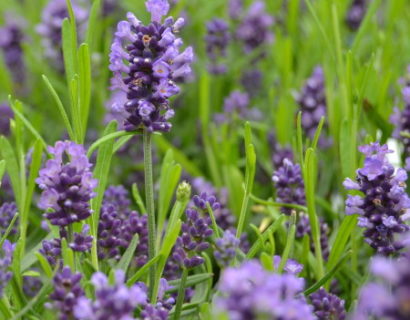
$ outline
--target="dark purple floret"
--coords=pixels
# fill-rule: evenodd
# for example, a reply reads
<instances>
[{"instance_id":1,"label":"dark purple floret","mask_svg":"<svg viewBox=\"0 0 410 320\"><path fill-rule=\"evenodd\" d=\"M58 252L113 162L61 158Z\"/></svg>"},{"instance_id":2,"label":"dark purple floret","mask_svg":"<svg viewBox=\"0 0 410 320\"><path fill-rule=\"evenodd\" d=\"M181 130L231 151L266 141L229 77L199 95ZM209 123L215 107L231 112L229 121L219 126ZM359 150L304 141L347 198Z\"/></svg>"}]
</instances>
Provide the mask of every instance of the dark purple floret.
<instances>
[{"instance_id":1,"label":"dark purple floret","mask_svg":"<svg viewBox=\"0 0 410 320\"><path fill-rule=\"evenodd\" d=\"M206 50L208 57L210 60L210 64L207 69L213 74L223 74L227 72L227 68L225 64L220 63L220 58L226 57L227 46L229 45L230 39L229 26L227 22L222 19L215 18L207 23L207 35L205 36L206 46Z\"/></svg>"},{"instance_id":2,"label":"dark purple floret","mask_svg":"<svg viewBox=\"0 0 410 320\"><path fill-rule=\"evenodd\" d=\"M0 236L3 236L10 224L13 218L17 212L17 207L15 203L13 202L5 202L0 208ZM17 233L18 224L16 221L9 235L13 235Z\"/></svg>"},{"instance_id":3,"label":"dark purple floret","mask_svg":"<svg viewBox=\"0 0 410 320\"><path fill-rule=\"evenodd\" d=\"M128 100L125 104L125 109L128 114L125 123L125 130L133 130L144 128L150 131L167 131L171 130L171 124L168 120L173 117L174 113L169 104L169 98L179 93L179 88L176 83L185 79L191 72L190 64L193 60L193 51L190 46L181 53L182 40L175 35L184 24L184 20L180 18L174 22L172 17L167 18L161 23L162 18L169 11L169 3L165 0L150 0L145 3L153 21L145 27L131 12L127 14L128 21L119 22L110 53L110 69L114 74L112 89L126 92Z\"/></svg>"},{"instance_id":4,"label":"dark purple floret","mask_svg":"<svg viewBox=\"0 0 410 320\"><path fill-rule=\"evenodd\" d=\"M39 251L47 260L52 267L56 266L57 263L61 261L61 239L57 238L50 240L44 240L42 243L42 247Z\"/></svg>"},{"instance_id":5,"label":"dark purple floret","mask_svg":"<svg viewBox=\"0 0 410 320\"><path fill-rule=\"evenodd\" d=\"M151 304L147 298L146 302L143 304L141 314L140 313L141 320L167 320L168 318L169 312L175 304L175 299L165 292L171 288L168 284L166 279L161 278L158 292L157 301L155 305ZM139 285L142 290L147 294L148 290L145 284L141 282L138 282L137 285Z\"/></svg>"},{"instance_id":6,"label":"dark purple floret","mask_svg":"<svg viewBox=\"0 0 410 320\"><path fill-rule=\"evenodd\" d=\"M64 267L61 271L56 274L53 279L54 291L50 295L50 299L53 302L47 306L59 312L59 320L69 320L74 319L74 308L78 302L80 298L84 296L84 292L80 284L81 277L83 276L79 273L72 273L69 267Z\"/></svg>"},{"instance_id":7,"label":"dark purple floret","mask_svg":"<svg viewBox=\"0 0 410 320\"><path fill-rule=\"evenodd\" d=\"M123 221L120 217L119 213L116 209L114 205L110 204L104 204L101 209L98 230L98 238L97 242L98 246L98 253L99 259L109 258L113 258L119 260L121 256L121 249L124 243L122 237L121 229Z\"/></svg>"},{"instance_id":8,"label":"dark purple floret","mask_svg":"<svg viewBox=\"0 0 410 320\"><path fill-rule=\"evenodd\" d=\"M54 225L64 227L70 224L87 219L91 214L89 202L95 195L94 190L97 184L90 169L92 165L89 161L82 146L69 141L58 141L54 147L49 147L48 151L54 157L47 161L45 167L40 170L39 177L35 180L39 186L43 191L40 200L38 204L40 208L48 211L43 215Z\"/></svg>"},{"instance_id":9,"label":"dark purple floret","mask_svg":"<svg viewBox=\"0 0 410 320\"><path fill-rule=\"evenodd\" d=\"M301 125L306 135L309 139L313 139L318 126L322 117L326 115L326 108L327 110L325 91L325 81L323 69L319 66L314 69L312 74L305 84L301 91L297 97L297 101L300 107L302 114ZM319 139L319 146L323 148L328 147L331 143L330 138L324 136L325 130L322 130L322 133Z\"/></svg>"},{"instance_id":10,"label":"dark purple floret","mask_svg":"<svg viewBox=\"0 0 410 320\"><path fill-rule=\"evenodd\" d=\"M74 233L73 242L69 244L69 247L74 251L81 252L85 252L90 250L92 246L93 237L88 234L89 232L90 227L86 224L85 224L81 233Z\"/></svg>"},{"instance_id":11,"label":"dark purple floret","mask_svg":"<svg viewBox=\"0 0 410 320\"><path fill-rule=\"evenodd\" d=\"M353 0L350 7L349 8L346 15L346 23L351 30L353 31L357 30L360 26L365 15L366 15L367 5L368 0Z\"/></svg>"},{"instance_id":12,"label":"dark purple floret","mask_svg":"<svg viewBox=\"0 0 410 320\"><path fill-rule=\"evenodd\" d=\"M318 320L342 320L346 319L345 302L335 295L327 292L325 289L322 288L310 295L311 302L314 309L314 313Z\"/></svg>"},{"instance_id":13,"label":"dark purple floret","mask_svg":"<svg viewBox=\"0 0 410 320\"><path fill-rule=\"evenodd\" d=\"M406 186L407 174L405 170L400 168L395 171L394 167L388 162L386 155L392 152L387 145L381 145L378 143L374 143L359 147L359 150L366 156L363 168L357 170L356 182L348 178L344 181L344 185L347 190L357 190L362 192L363 196L355 195L349 195L346 201L346 215L359 214L358 226L365 229L364 234L365 241L380 254L389 255L398 251L402 246L394 240L394 236L406 232L410 227L403 222L407 218L410 206L410 200L406 192Z\"/></svg>"},{"instance_id":14,"label":"dark purple floret","mask_svg":"<svg viewBox=\"0 0 410 320\"><path fill-rule=\"evenodd\" d=\"M41 278L33 276L24 276L23 279L23 291L26 296L31 298L37 295L42 287L43 283L42 284Z\"/></svg>"},{"instance_id":15,"label":"dark purple floret","mask_svg":"<svg viewBox=\"0 0 410 320\"><path fill-rule=\"evenodd\" d=\"M148 260L148 220L147 215L139 215L136 211L132 211L124 222L122 228L123 238L128 245L131 241L134 235L137 234L139 235L139 241L135 253L135 262L138 267L143 266Z\"/></svg>"},{"instance_id":16,"label":"dark purple floret","mask_svg":"<svg viewBox=\"0 0 410 320\"><path fill-rule=\"evenodd\" d=\"M238 267L225 269L221 276L218 286L220 293L216 298L215 303L216 315L223 312L228 314L229 319L243 320L264 319L299 320L314 320L313 308L305 301L302 292L305 284L304 279L298 278L293 274L289 273L277 274L267 272L258 261L252 260L244 263Z\"/></svg>"},{"instance_id":17,"label":"dark purple floret","mask_svg":"<svg viewBox=\"0 0 410 320\"><path fill-rule=\"evenodd\" d=\"M24 80L25 76L25 69L23 57L22 43L24 40L24 35L21 23L19 23L17 18L9 16L7 20L6 25L0 28L0 51L3 55L4 61L10 72L15 83L21 85Z\"/></svg>"},{"instance_id":18,"label":"dark purple floret","mask_svg":"<svg viewBox=\"0 0 410 320\"><path fill-rule=\"evenodd\" d=\"M269 44L274 41L274 36L271 29L274 22L273 17L268 14L265 8L265 3L262 1L255 1L248 9L236 31L236 38L243 42L244 48L244 53L249 53L253 50L258 48L263 45Z\"/></svg>"},{"instance_id":19,"label":"dark purple floret","mask_svg":"<svg viewBox=\"0 0 410 320\"><path fill-rule=\"evenodd\" d=\"M282 164L275 172L272 178L275 185L276 191L276 201L281 203L302 205L306 204L305 196L304 183L300 166L299 164L293 164L289 159L285 158ZM284 207L280 209L284 214L290 215L292 210L291 208Z\"/></svg>"},{"instance_id":20,"label":"dark purple floret","mask_svg":"<svg viewBox=\"0 0 410 320\"><path fill-rule=\"evenodd\" d=\"M105 192L104 194L103 205L112 205L116 208L115 209L122 213L124 216L128 210L129 212L129 207L131 204L131 202L129 198L129 194L125 187L121 185L117 185L119 186L109 186Z\"/></svg>"},{"instance_id":21,"label":"dark purple floret","mask_svg":"<svg viewBox=\"0 0 410 320\"><path fill-rule=\"evenodd\" d=\"M115 270L115 283L110 285L107 277L103 273L98 272L93 275L91 281L95 288L95 300L91 300L85 297L80 298L74 309L74 314L78 320L91 320L134 319L134 312L136 308L142 305L146 302L147 297L144 291L140 286L136 284L128 288L125 283L125 273L121 270Z\"/></svg>"},{"instance_id":22,"label":"dark purple floret","mask_svg":"<svg viewBox=\"0 0 410 320\"><path fill-rule=\"evenodd\" d=\"M41 23L37 25L36 30L42 37L42 44L44 48L44 54L47 59L51 60L55 67L62 71L63 69L62 38L62 28L63 20L69 17L66 1L64 0L50 0L47 5L43 10ZM80 6L78 1L71 1L77 25L78 33L80 39L84 38L87 19L88 19L88 10Z\"/></svg>"},{"instance_id":23,"label":"dark purple floret","mask_svg":"<svg viewBox=\"0 0 410 320\"><path fill-rule=\"evenodd\" d=\"M14 114L12 110L9 105L5 104L0 104L0 134L7 136L10 134L10 120L14 118Z\"/></svg>"},{"instance_id":24,"label":"dark purple floret","mask_svg":"<svg viewBox=\"0 0 410 320\"><path fill-rule=\"evenodd\" d=\"M3 291L12 277L12 273L9 269L12 263L14 248L15 250L15 244L12 244L9 240L5 240L2 247L2 250L0 250L0 298L3 294Z\"/></svg>"},{"instance_id":25,"label":"dark purple floret","mask_svg":"<svg viewBox=\"0 0 410 320\"><path fill-rule=\"evenodd\" d=\"M410 157L410 138L406 136L406 134L410 134L410 84L406 83L405 87L402 89L402 93L404 104L403 110L401 110L397 107L394 108L394 111L390 118L390 122L395 126L392 136L398 140L403 144L404 148L404 157Z\"/></svg>"}]
</instances>

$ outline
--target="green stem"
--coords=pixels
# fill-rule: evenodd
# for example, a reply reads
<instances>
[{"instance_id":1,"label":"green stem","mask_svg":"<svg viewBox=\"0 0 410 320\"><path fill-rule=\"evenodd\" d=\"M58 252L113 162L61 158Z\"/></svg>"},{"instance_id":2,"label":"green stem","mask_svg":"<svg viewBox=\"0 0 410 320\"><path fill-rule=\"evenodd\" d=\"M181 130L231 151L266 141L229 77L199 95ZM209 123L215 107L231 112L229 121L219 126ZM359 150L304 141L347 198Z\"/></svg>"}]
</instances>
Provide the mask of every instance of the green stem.
<instances>
[{"instance_id":1,"label":"green stem","mask_svg":"<svg viewBox=\"0 0 410 320\"><path fill-rule=\"evenodd\" d=\"M185 296L185 288L186 282L188 275L188 269L184 268L183 267L183 272L181 278L180 284L178 292L177 300L173 319L175 320L179 320L182 308L183 303Z\"/></svg>"},{"instance_id":2,"label":"green stem","mask_svg":"<svg viewBox=\"0 0 410 320\"><path fill-rule=\"evenodd\" d=\"M153 192L153 180L152 157L152 139L151 133L144 129L143 135L144 155L144 164L145 186L146 205L147 209L148 223L148 259L151 260L156 256L155 243L156 236L155 219L154 195ZM149 280L150 296L152 296L153 286L155 282L156 271L155 264L151 266L149 274Z\"/></svg>"}]
</instances>

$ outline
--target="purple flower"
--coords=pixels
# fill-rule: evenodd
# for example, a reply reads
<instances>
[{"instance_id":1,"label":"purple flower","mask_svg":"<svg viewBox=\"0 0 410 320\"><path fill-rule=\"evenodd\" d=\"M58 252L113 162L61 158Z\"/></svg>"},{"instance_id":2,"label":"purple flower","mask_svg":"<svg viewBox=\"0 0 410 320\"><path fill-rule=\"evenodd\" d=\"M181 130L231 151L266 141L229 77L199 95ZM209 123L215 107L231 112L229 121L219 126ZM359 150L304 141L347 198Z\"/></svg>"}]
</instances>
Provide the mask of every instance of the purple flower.
<instances>
[{"instance_id":1,"label":"purple flower","mask_svg":"<svg viewBox=\"0 0 410 320\"><path fill-rule=\"evenodd\" d=\"M171 288L166 279L162 278L161 277L160 281L156 305L151 304L147 298L146 302L143 304L142 309L140 316L142 320L167 320L168 318L169 312L175 304L175 299L165 292ZM147 294L148 291L146 285L142 282L138 282L137 285L139 285L143 292Z\"/></svg>"},{"instance_id":2,"label":"purple flower","mask_svg":"<svg viewBox=\"0 0 410 320\"><path fill-rule=\"evenodd\" d=\"M13 218L17 212L17 207L15 203L13 202L5 202L0 208L0 236L3 236L10 224ZM13 227L9 235L13 235L17 233L17 227L18 223L16 222Z\"/></svg>"},{"instance_id":3,"label":"purple flower","mask_svg":"<svg viewBox=\"0 0 410 320\"><path fill-rule=\"evenodd\" d=\"M134 285L128 288L124 283L125 277L124 271L116 270L115 275L115 284L110 286L107 278L103 273L98 272L93 275L91 281L93 283L95 290L95 300L93 301L85 297L80 298L74 308L74 314L77 319L82 320L94 320L117 319L131 320L135 319L133 315L136 308L145 303L147 297L145 293L138 285Z\"/></svg>"},{"instance_id":4,"label":"purple flower","mask_svg":"<svg viewBox=\"0 0 410 320\"><path fill-rule=\"evenodd\" d=\"M24 40L24 34L22 28L24 23L17 18L10 16L6 16L6 24L2 27L0 27L0 52L2 52L6 66L8 67L11 74L16 84L22 84L24 80L25 76L25 67L23 57L22 43ZM12 118L12 112L11 115Z\"/></svg>"},{"instance_id":5,"label":"purple flower","mask_svg":"<svg viewBox=\"0 0 410 320\"><path fill-rule=\"evenodd\" d=\"M367 5L367 0L353 0L350 7L347 12L345 20L349 28L353 31L357 30L360 26L363 19L366 13Z\"/></svg>"},{"instance_id":6,"label":"purple flower","mask_svg":"<svg viewBox=\"0 0 410 320\"><path fill-rule=\"evenodd\" d=\"M243 15L243 11L244 7L243 0L229 0L228 7L229 15L232 20L237 20Z\"/></svg>"},{"instance_id":7,"label":"purple flower","mask_svg":"<svg viewBox=\"0 0 410 320\"><path fill-rule=\"evenodd\" d=\"M326 115L326 110L325 81L323 70L319 65L314 70L311 76L307 80L301 91L297 97L297 101L300 107L300 111L302 111L301 125L307 137L313 139L317 128L322 117ZM319 141L319 146L324 148L329 146L331 142L330 138L323 136L323 131Z\"/></svg>"},{"instance_id":8,"label":"purple flower","mask_svg":"<svg viewBox=\"0 0 410 320\"><path fill-rule=\"evenodd\" d=\"M174 22L172 17L167 18L161 23L162 17L167 14L169 7L168 0L147 0L146 4L147 10L151 13L152 21L149 25L145 26L131 13L127 14L128 21L119 22L111 48L110 59L110 69L113 73L112 90L123 90L127 96L127 101L124 108L127 113L127 117L125 121L125 129L130 131L146 127L148 131L168 131L172 128L168 120L174 115L170 111L169 98L177 94L179 89L176 83L185 79L191 72L190 64L193 60L193 52L191 46L181 52L182 40L175 35L184 24L182 17Z\"/></svg>"},{"instance_id":9,"label":"purple flower","mask_svg":"<svg viewBox=\"0 0 410 320\"><path fill-rule=\"evenodd\" d=\"M69 244L69 247L74 251L81 252L85 252L90 250L92 246L93 237L89 235L88 234L90 229L89 225L85 224L84 223L83 228L81 233L74 233L74 237L73 242Z\"/></svg>"},{"instance_id":10,"label":"purple flower","mask_svg":"<svg viewBox=\"0 0 410 320\"><path fill-rule=\"evenodd\" d=\"M346 319L345 301L340 299L339 297L333 294L327 292L325 289L321 288L316 292L310 295L310 299L314 309L314 313L318 320L330 320L328 319L337 320L342 320Z\"/></svg>"},{"instance_id":11,"label":"purple flower","mask_svg":"<svg viewBox=\"0 0 410 320\"><path fill-rule=\"evenodd\" d=\"M275 172L272 178L273 183L274 182L276 190L276 201L282 203L304 205L306 204L305 195L304 184L302 176L301 169L299 164L293 164L289 159L285 158L282 164ZM293 209L284 207L280 209L284 214L290 215L292 210Z\"/></svg>"},{"instance_id":12,"label":"purple flower","mask_svg":"<svg viewBox=\"0 0 410 320\"><path fill-rule=\"evenodd\" d=\"M80 284L81 277L83 276L79 273L72 273L69 267L64 267L61 271L56 274L53 279L54 291L50 294L50 299L53 302L47 306L59 312L59 320L69 320L73 319L73 314L75 305L77 304L80 298L84 296L84 292Z\"/></svg>"},{"instance_id":13,"label":"purple flower","mask_svg":"<svg viewBox=\"0 0 410 320\"><path fill-rule=\"evenodd\" d=\"M216 260L221 266L226 267L232 262L236 255L236 251L239 247L240 241L230 230L226 230L224 233L222 238L218 238L215 242L215 246L214 255Z\"/></svg>"},{"instance_id":14,"label":"purple flower","mask_svg":"<svg viewBox=\"0 0 410 320\"><path fill-rule=\"evenodd\" d=\"M38 205L42 209L48 211L43 215L54 225L64 227L70 224L84 220L91 215L91 210L89 204L90 199L95 196L94 189L97 184L90 169L92 165L89 161L82 146L69 141L58 141L54 147L49 147L48 151L54 157L47 161L45 167L40 170L39 177L35 180L39 186L43 191Z\"/></svg>"},{"instance_id":15,"label":"purple flower","mask_svg":"<svg viewBox=\"0 0 410 320\"><path fill-rule=\"evenodd\" d=\"M262 86L263 76L262 72L254 67L253 68L244 72L241 78L241 83L247 93L252 97L256 96L261 89Z\"/></svg>"},{"instance_id":16,"label":"purple flower","mask_svg":"<svg viewBox=\"0 0 410 320\"><path fill-rule=\"evenodd\" d=\"M397 107L394 108L394 111L390 118L390 122L394 125L394 130L392 136L398 140L401 141L404 147L404 156L409 158L410 154L410 138L407 137L401 134L403 133L401 132L409 134L410 132L410 84L406 81L402 90L402 94L404 103L404 107L402 111Z\"/></svg>"},{"instance_id":17,"label":"purple flower","mask_svg":"<svg viewBox=\"0 0 410 320\"><path fill-rule=\"evenodd\" d=\"M288 259L283 269L286 273L295 275L296 276L301 272L303 271L303 265L292 259ZM274 265L275 270L279 268L281 260L281 257L277 255L275 255L273 259Z\"/></svg>"},{"instance_id":18,"label":"purple flower","mask_svg":"<svg viewBox=\"0 0 410 320\"><path fill-rule=\"evenodd\" d=\"M140 267L147 262L148 250L148 240L147 215L140 215L135 211L131 211L129 207L131 203L128 197L128 191L122 186L110 186L106 190L101 211L98 229L98 244L99 258L102 259L106 257L118 260L121 258L121 254L129 245L135 233L139 235L139 241L135 253L137 266Z\"/></svg>"},{"instance_id":19,"label":"purple flower","mask_svg":"<svg viewBox=\"0 0 410 320\"><path fill-rule=\"evenodd\" d=\"M104 119L104 123L108 124L110 121L115 120L118 122L118 128L122 130L124 129L124 122L127 117L127 113L124 106L127 101L127 96L125 92L120 90L116 90L112 92L112 93L109 99L105 104L106 110L106 114Z\"/></svg>"},{"instance_id":20,"label":"purple flower","mask_svg":"<svg viewBox=\"0 0 410 320\"><path fill-rule=\"evenodd\" d=\"M3 294L3 291L12 277L12 273L8 270L12 263L14 248L15 250L15 244L12 244L9 240L5 240L2 247L2 250L0 250L0 298Z\"/></svg>"},{"instance_id":21,"label":"purple flower","mask_svg":"<svg viewBox=\"0 0 410 320\"><path fill-rule=\"evenodd\" d=\"M44 240L42 243L42 247L39 251L47 260L52 267L53 267L59 262L61 262L61 239L57 238L50 240Z\"/></svg>"},{"instance_id":22,"label":"purple flower","mask_svg":"<svg viewBox=\"0 0 410 320\"><path fill-rule=\"evenodd\" d=\"M11 108L6 104L0 104L0 134L7 136L10 134L10 120L14 118L14 114Z\"/></svg>"},{"instance_id":23,"label":"purple flower","mask_svg":"<svg viewBox=\"0 0 410 320\"><path fill-rule=\"evenodd\" d=\"M63 69L62 44L62 28L63 20L69 16L67 5L65 0L50 0L47 5L43 10L42 15L42 21L36 28L37 33L42 36L42 44L44 48L44 54L46 58L51 60L55 67L62 71ZM73 0L75 1L71 1L76 21L79 37L84 38L87 19L88 19L88 10L80 6L79 5L79 1Z\"/></svg>"},{"instance_id":24,"label":"purple flower","mask_svg":"<svg viewBox=\"0 0 410 320\"><path fill-rule=\"evenodd\" d=\"M265 8L265 3L261 1L255 1L248 9L236 31L236 38L243 42L244 48L244 53L249 53L253 50L263 45L273 42L274 37L271 28L274 22L273 17L268 14ZM233 10L234 5L232 1L231 5L232 5L231 13L236 10Z\"/></svg>"},{"instance_id":25,"label":"purple flower","mask_svg":"<svg viewBox=\"0 0 410 320\"><path fill-rule=\"evenodd\" d=\"M230 319L245 320L264 318L269 319L296 320L311 320L315 319L312 308L305 300L302 294L304 287L304 279L295 277L295 275L286 273L282 274L269 273L255 260L244 262L241 266L234 268L228 268L223 271L218 286L220 293L217 297L215 302L217 315L222 312L227 313Z\"/></svg>"},{"instance_id":26,"label":"purple flower","mask_svg":"<svg viewBox=\"0 0 410 320\"><path fill-rule=\"evenodd\" d=\"M224 74L227 70L226 65L222 64L217 61L222 57L226 57L227 52L227 47L229 44L231 36L230 36L228 23L221 19L215 18L207 23L207 35L205 36L206 46L206 51L211 63L208 67L208 70L213 74Z\"/></svg>"},{"instance_id":27,"label":"purple flower","mask_svg":"<svg viewBox=\"0 0 410 320\"><path fill-rule=\"evenodd\" d=\"M386 145L380 146L379 142L359 147L359 150L366 156L363 168L357 170L356 183L347 178L344 183L345 188L349 190L358 190L362 192L362 196L356 196L349 195L346 201L346 214L357 214L361 215L358 225L366 230L364 232L365 241L379 253L386 255L392 254L401 248L400 244L394 241L394 235L403 233L410 228L402 221L410 207L410 200L406 192L406 185L407 175L405 171L400 168L395 171L394 167L387 160L386 155L391 152Z\"/></svg>"},{"instance_id":28,"label":"purple flower","mask_svg":"<svg viewBox=\"0 0 410 320\"><path fill-rule=\"evenodd\" d=\"M24 276L23 279L23 291L26 296L31 298L37 295L40 290L41 289L43 284L41 280L41 278L33 276Z\"/></svg>"},{"instance_id":29,"label":"purple flower","mask_svg":"<svg viewBox=\"0 0 410 320\"><path fill-rule=\"evenodd\" d=\"M378 278L378 282L371 282L365 285L361 290L357 308L352 319L355 320L380 319L399 320L410 319L410 309L407 307L410 300L410 271L409 267L410 261L410 254L408 246L405 253L400 257L396 259L391 259L383 257L376 257L372 260L370 269L373 275ZM408 242L408 236L403 239L403 243Z\"/></svg>"}]
</instances>

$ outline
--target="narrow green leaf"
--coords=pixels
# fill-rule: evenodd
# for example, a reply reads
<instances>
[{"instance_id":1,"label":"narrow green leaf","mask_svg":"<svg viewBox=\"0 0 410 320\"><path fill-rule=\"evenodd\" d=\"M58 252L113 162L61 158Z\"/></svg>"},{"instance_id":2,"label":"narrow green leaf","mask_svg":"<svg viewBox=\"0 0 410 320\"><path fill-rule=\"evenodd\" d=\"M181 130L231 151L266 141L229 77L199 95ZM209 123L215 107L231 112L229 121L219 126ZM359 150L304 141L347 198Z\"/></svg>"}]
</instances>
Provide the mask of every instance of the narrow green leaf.
<instances>
[{"instance_id":1,"label":"narrow green leaf","mask_svg":"<svg viewBox=\"0 0 410 320\"><path fill-rule=\"evenodd\" d=\"M37 252L36 251L35 255L43 270L45 274L48 278L52 278L53 276L53 271L48 261L47 260L41 253Z\"/></svg>"},{"instance_id":2,"label":"narrow green leaf","mask_svg":"<svg viewBox=\"0 0 410 320\"><path fill-rule=\"evenodd\" d=\"M100 15L101 7L101 0L94 0L91 8L88 23L86 38L86 42L89 46L91 50L92 53L93 51L94 46L95 40L94 42L96 26L98 22L98 19Z\"/></svg>"},{"instance_id":3,"label":"narrow green leaf","mask_svg":"<svg viewBox=\"0 0 410 320\"><path fill-rule=\"evenodd\" d=\"M1 248L4 242L7 238L13 228L14 225L19 215L19 214L17 211L16 213L10 222L6 230L2 236L0 242L0 248Z\"/></svg>"},{"instance_id":4,"label":"narrow green leaf","mask_svg":"<svg viewBox=\"0 0 410 320\"><path fill-rule=\"evenodd\" d=\"M211 273L205 273L203 274L198 274L190 276L187 277L186 286L186 287L190 287L206 281L213 277L215 275ZM173 292L178 291L179 286L182 280L178 279L177 280L173 280L169 281L169 285L173 287L166 292Z\"/></svg>"},{"instance_id":5,"label":"narrow green leaf","mask_svg":"<svg viewBox=\"0 0 410 320\"><path fill-rule=\"evenodd\" d=\"M80 45L78 52L79 76L79 88L80 92L79 97L79 107L82 120L83 135L85 135L89 116L90 103L91 91L91 61L89 49L88 45L84 43ZM84 137L81 138L84 139Z\"/></svg>"},{"instance_id":6,"label":"narrow green leaf","mask_svg":"<svg viewBox=\"0 0 410 320\"><path fill-rule=\"evenodd\" d=\"M129 266L135 254L135 251L137 247L139 242L139 238L138 234L135 234L132 239L130 243L120 260L117 264L115 268L116 269L120 269L124 271L125 272L127 272Z\"/></svg>"},{"instance_id":7,"label":"narrow green leaf","mask_svg":"<svg viewBox=\"0 0 410 320\"><path fill-rule=\"evenodd\" d=\"M158 260L162 258L162 254L160 254L158 255L149 261L136 272L127 282L127 286L131 286L138 280L142 277L148 272L150 267L156 263L157 263Z\"/></svg>"},{"instance_id":8,"label":"narrow green leaf","mask_svg":"<svg viewBox=\"0 0 410 320\"><path fill-rule=\"evenodd\" d=\"M135 182L132 186L132 194L135 201L142 215L147 213L147 211L145 207L144 203L140 194L138 187L136 183Z\"/></svg>"},{"instance_id":9,"label":"narrow green leaf","mask_svg":"<svg viewBox=\"0 0 410 320\"><path fill-rule=\"evenodd\" d=\"M89 157L91 157L94 151L103 144L111 140L122 137L127 136L133 137L131 136L135 134L131 132L121 131L115 131L108 134L107 134L100 138L91 145L88 150L87 155ZM113 121L111 126L116 126L116 122Z\"/></svg>"}]
</instances>

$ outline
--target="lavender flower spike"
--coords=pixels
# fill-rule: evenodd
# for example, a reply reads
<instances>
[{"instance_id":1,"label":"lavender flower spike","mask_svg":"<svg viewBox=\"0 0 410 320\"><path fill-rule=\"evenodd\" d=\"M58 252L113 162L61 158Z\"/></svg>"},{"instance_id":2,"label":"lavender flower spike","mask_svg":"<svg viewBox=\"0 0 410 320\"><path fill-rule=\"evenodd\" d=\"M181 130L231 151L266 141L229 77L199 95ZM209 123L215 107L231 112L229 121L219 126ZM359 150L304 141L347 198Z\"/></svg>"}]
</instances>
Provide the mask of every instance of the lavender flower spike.
<instances>
[{"instance_id":1,"label":"lavender flower spike","mask_svg":"<svg viewBox=\"0 0 410 320\"><path fill-rule=\"evenodd\" d=\"M39 203L39 208L50 211L44 214L44 217L50 220L51 224L64 227L70 224L84 220L91 215L91 210L89 204L90 199L95 196L94 190L98 181L94 179L90 169L91 165L82 146L69 141L58 141L54 147L49 147L48 151L54 157L47 161L44 168L40 170L39 177L35 180L39 186L43 191Z\"/></svg>"},{"instance_id":2,"label":"lavender flower spike","mask_svg":"<svg viewBox=\"0 0 410 320\"><path fill-rule=\"evenodd\" d=\"M227 70L226 65L218 63L219 58L226 56L227 52L227 47L230 41L229 26L224 20L215 18L207 23L207 34L205 38L206 44L206 51L211 63L208 67L208 70L213 74L217 75L226 73Z\"/></svg>"},{"instance_id":3,"label":"lavender flower spike","mask_svg":"<svg viewBox=\"0 0 410 320\"><path fill-rule=\"evenodd\" d=\"M53 293L50 295L50 299L54 302L45 306L57 310L59 313L59 320L69 320L74 319L73 316L74 308L80 298L84 296L84 292L80 285L80 281L83 276L79 273L72 273L69 267L65 267L61 272L57 273L53 279L54 289Z\"/></svg>"},{"instance_id":4,"label":"lavender flower spike","mask_svg":"<svg viewBox=\"0 0 410 320\"><path fill-rule=\"evenodd\" d=\"M226 267L232 262L236 255L236 251L239 247L240 243L240 239L236 238L234 234L230 230L226 230L223 235L223 237L216 240L215 243L215 249L214 254L215 258L220 265Z\"/></svg>"},{"instance_id":5,"label":"lavender flower spike","mask_svg":"<svg viewBox=\"0 0 410 320\"><path fill-rule=\"evenodd\" d=\"M318 320L330 320L328 319L337 320L342 320L346 319L345 301L340 299L340 298L333 294L328 293L325 289L321 288L316 292L310 295L310 299L314 308L314 312Z\"/></svg>"},{"instance_id":6,"label":"lavender flower spike","mask_svg":"<svg viewBox=\"0 0 410 320\"><path fill-rule=\"evenodd\" d=\"M167 18L161 23L162 17L167 14L169 7L167 0L147 0L146 6L152 17L152 22L145 27L131 12L127 14L128 21L119 22L111 48L110 59L110 69L113 73L112 90L123 90L128 96L124 107L128 117L125 121L125 129L130 131L145 128L150 132L157 131L167 132L172 128L168 120L173 117L174 113L169 104L169 98L175 95L180 91L176 83L181 81L191 73L190 65L193 60L193 51L190 46L181 52L182 40L175 35L184 24L182 17L174 22L172 17Z\"/></svg>"},{"instance_id":7,"label":"lavender flower spike","mask_svg":"<svg viewBox=\"0 0 410 320\"><path fill-rule=\"evenodd\" d=\"M348 178L344 182L345 189L350 190L358 190L362 192L364 196L353 195L349 195L346 201L346 214L360 214L358 226L365 229L364 233L365 241L379 253L384 255L388 255L397 252L402 246L394 240L394 235L406 232L410 227L403 222L405 214L409 212L410 206L410 199L406 192L406 186L407 174L405 170L400 168L395 172L394 168L387 160L386 155L392 151L388 149L388 145L381 145L377 142L359 147L359 150L366 156L363 168L357 170L356 182Z\"/></svg>"},{"instance_id":8,"label":"lavender flower spike","mask_svg":"<svg viewBox=\"0 0 410 320\"><path fill-rule=\"evenodd\" d=\"M3 294L3 291L7 284L10 280L12 276L12 274L8 269L11 265L13 257L13 253L15 248L15 244L12 244L10 241L6 240L3 244L2 249L0 252L0 298Z\"/></svg>"},{"instance_id":9,"label":"lavender flower spike","mask_svg":"<svg viewBox=\"0 0 410 320\"><path fill-rule=\"evenodd\" d=\"M147 298L145 293L141 287L137 285L134 285L129 288L124 284L125 276L124 272L118 269L115 273L115 284L112 286L109 285L107 277L103 273L98 272L93 275L91 281L95 288L95 301L92 301L85 297L80 298L74 309L74 314L78 320L96 320L117 319L132 320L134 319L133 315L135 309L145 303Z\"/></svg>"}]
</instances>

